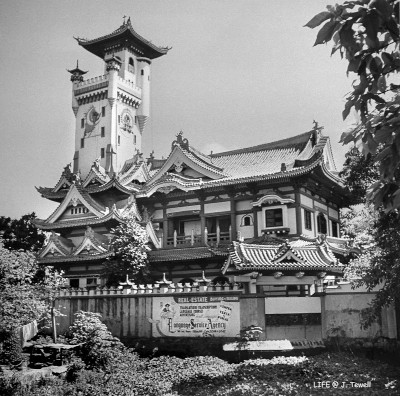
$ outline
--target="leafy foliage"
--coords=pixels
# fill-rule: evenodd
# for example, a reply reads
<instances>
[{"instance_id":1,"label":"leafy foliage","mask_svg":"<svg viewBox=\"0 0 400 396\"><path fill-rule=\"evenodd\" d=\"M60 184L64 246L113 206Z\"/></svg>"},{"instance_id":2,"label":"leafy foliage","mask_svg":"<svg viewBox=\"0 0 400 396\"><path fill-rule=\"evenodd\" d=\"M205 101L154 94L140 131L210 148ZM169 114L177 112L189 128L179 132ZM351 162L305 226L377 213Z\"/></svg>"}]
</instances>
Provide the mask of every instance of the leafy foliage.
<instances>
[{"instance_id":1,"label":"leafy foliage","mask_svg":"<svg viewBox=\"0 0 400 396\"><path fill-rule=\"evenodd\" d=\"M60 274L49 267L40 267L37 262L34 256L31 252L16 251L0 248L0 330L9 331L32 321L42 318L49 311L49 301L54 298L58 287L62 285L64 281Z\"/></svg>"},{"instance_id":2,"label":"leafy foliage","mask_svg":"<svg viewBox=\"0 0 400 396\"><path fill-rule=\"evenodd\" d=\"M371 388L358 388L340 389L340 395L356 394L361 395L397 395L399 391L400 370L382 363L377 364L368 360L344 354L323 354L309 358L303 357L276 357L272 359L261 359L249 360L239 364L231 364L213 357L198 357L183 359L163 356L155 359L141 359L135 354L126 349L117 360L112 360L104 371L90 371L78 366L73 377L66 380L55 378L46 378L23 385L15 379L8 380L0 378L0 385L5 395L56 396L67 395L72 396L85 395L110 396L118 395L123 396L147 395L152 396L192 396L227 395L231 396L270 395L309 395L314 393L319 395L338 394L337 388L314 388L314 382L323 381L355 382L359 383L371 381Z\"/></svg>"},{"instance_id":3,"label":"leafy foliage","mask_svg":"<svg viewBox=\"0 0 400 396\"><path fill-rule=\"evenodd\" d=\"M124 347L118 338L113 337L105 324L100 321L101 314L89 312L80 311L75 314L76 317L73 323L68 330L67 334L67 338L71 344L84 344L80 350L80 356L88 367L104 368L112 358L119 356Z\"/></svg>"},{"instance_id":4,"label":"leafy foliage","mask_svg":"<svg viewBox=\"0 0 400 396\"><path fill-rule=\"evenodd\" d=\"M112 247L114 251L114 256L104 264L104 268L103 275L106 279L107 286L118 285L120 281L123 281L127 275L130 277L138 280L146 278L148 274L148 262L147 257L148 245L147 247L148 237L145 228L138 224L134 218L130 217L126 222L111 230L112 235L113 233Z\"/></svg>"},{"instance_id":5,"label":"leafy foliage","mask_svg":"<svg viewBox=\"0 0 400 396\"><path fill-rule=\"evenodd\" d=\"M33 222L36 217L34 212L23 216L19 219L12 219L9 217L0 216L0 231L3 231L3 244L5 248L16 250L32 251L36 252L42 247L45 240L45 236L40 229L39 231Z\"/></svg>"},{"instance_id":6,"label":"leafy foliage","mask_svg":"<svg viewBox=\"0 0 400 396\"><path fill-rule=\"evenodd\" d=\"M380 317L382 307L400 300L400 260L398 256L400 241L400 224L396 210L388 213L381 209L376 209L365 201L365 193L369 183L379 177L373 165L375 158L371 155L365 157L353 150L349 152L342 175L349 189L358 196L358 200L365 203L341 212L341 225L344 235L354 240L354 245L361 250L361 254L349 261L345 276L352 281L354 287L365 286L370 290L379 285L381 289L377 292L371 306L364 313L362 323L364 327L369 326L372 322Z\"/></svg>"},{"instance_id":7,"label":"leafy foliage","mask_svg":"<svg viewBox=\"0 0 400 396\"><path fill-rule=\"evenodd\" d=\"M379 153L374 159L379 165L380 178L368 188L368 198L374 201L377 208L382 204L387 212L400 207L400 191L399 178L395 177L400 165L400 103L398 73L400 66L399 0L346 0L342 5L328 6L326 11L319 13L305 25L313 29L324 23L318 34L314 45L326 43L333 40L332 54L338 51L343 59L344 56L348 63L347 73L355 73L356 79L352 85L353 89L346 99L343 118L347 118L351 109L355 109L361 121L358 125L342 135L341 140L344 144L352 142L366 155Z\"/></svg>"}]
</instances>

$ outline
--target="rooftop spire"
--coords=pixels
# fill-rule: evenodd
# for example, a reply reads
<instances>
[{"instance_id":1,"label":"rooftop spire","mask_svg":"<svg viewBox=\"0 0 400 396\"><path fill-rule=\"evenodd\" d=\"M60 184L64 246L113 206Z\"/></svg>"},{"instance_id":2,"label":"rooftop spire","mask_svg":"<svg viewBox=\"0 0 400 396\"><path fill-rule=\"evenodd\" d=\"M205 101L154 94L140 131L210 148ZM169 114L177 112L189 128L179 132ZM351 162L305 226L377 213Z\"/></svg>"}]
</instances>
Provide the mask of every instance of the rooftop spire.
<instances>
[{"instance_id":1,"label":"rooftop spire","mask_svg":"<svg viewBox=\"0 0 400 396\"><path fill-rule=\"evenodd\" d=\"M67 70L70 74L71 72L71 80L72 82L77 81L79 82L83 81L83 75L87 73L89 71L84 71L80 69L79 68L79 64L77 59L77 63L75 69Z\"/></svg>"}]
</instances>

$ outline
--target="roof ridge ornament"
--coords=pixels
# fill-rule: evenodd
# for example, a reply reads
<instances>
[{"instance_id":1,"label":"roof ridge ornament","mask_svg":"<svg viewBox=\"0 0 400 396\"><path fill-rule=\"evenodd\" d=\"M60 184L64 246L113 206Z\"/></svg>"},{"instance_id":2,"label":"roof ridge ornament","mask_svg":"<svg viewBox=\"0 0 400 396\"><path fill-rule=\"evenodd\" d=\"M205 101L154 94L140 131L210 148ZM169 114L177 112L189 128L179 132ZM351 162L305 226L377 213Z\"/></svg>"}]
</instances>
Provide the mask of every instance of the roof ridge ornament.
<instances>
[{"instance_id":1,"label":"roof ridge ornament","mask_svg":"<svg viewBox=\"0 0 400 396\"><path fill-rule=\"evenodd\" d=\"M182 148L186 150L189 150L189 142L187 138L183 138L183 131L181 130L176 136L176 141L175 139L172 143L171 149L175 148L174 147L179 145Z\"/></svg>"}]
</instances>

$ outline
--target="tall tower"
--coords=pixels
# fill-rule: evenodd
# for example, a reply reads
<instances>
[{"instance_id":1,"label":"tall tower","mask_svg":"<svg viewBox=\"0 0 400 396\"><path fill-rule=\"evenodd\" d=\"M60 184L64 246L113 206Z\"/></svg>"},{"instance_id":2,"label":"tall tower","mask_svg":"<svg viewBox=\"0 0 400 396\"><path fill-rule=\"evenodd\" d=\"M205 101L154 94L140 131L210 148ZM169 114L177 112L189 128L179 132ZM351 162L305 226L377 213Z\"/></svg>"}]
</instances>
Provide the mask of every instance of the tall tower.
<instances>
[{"instance_id":1,"label":"tall tower","mask_svg":"<svg viewBox=\"0 0 400 396\"><path fill-rule=\"evenodd\" d=\"M104 75L86 80L82 76L87 73L79 69L78 64L75 69L70 70L72 85L72 108L76 118L75 135L75 148L73 172L79 172L83 178L88 174L94 161L99 160L99 164L104 168L109 175L120 172L127 160L131 159L136 153L142 151L142 136L149 114L150 102L150 71L151 61L167 53L168 48L158 47L145 39L133 30L130 19L110 34L91 40L77 38L78 44L104 61Z\"/></svg>"}]
</instances>

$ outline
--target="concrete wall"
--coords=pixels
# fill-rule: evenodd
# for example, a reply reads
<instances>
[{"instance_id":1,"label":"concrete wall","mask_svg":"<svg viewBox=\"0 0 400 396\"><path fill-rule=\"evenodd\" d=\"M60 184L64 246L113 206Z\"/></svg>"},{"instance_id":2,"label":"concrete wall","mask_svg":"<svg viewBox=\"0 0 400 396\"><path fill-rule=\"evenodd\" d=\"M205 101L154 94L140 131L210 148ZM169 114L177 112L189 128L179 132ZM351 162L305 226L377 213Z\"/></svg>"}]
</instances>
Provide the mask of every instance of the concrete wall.
<instances>
[{"instance_id":1,"label":"concrete wall","mask_svg":"<svg viewBox=\"0 0 400 396\"><path fill-rule=\"evenodd\" d=\"M367 308L369 304L373 299L375 295L375 291L369 292L365 288L351 289L350 283L341 283L337 288L327 289L327 294L322 297L322 337L325 339L331 336L341 336L351 338L366 338L385 337L395 339L397 335L396 324L396 320L394 307L389 307L382 310L382 324L374 323L367 329L362 329L360 325L361 313L362 309Z\"/></svg>"},{"instance_id":2,"label":"concrete wall","mask_svg":"<svg viewBox=\"0 0 400 396\"><path fill-rule=\"evenodd\" d=\"M294 340L304 340L304 339L312 341L317 340L321 340L321 325L303 325L281 326L268 326L268 324L265 328L266 338L268 340L281 340L285 339Z\"/></svg>"},{"instance_id":3,"label":"concrete wall","mask_svg":"<svg viewBox=\"0 0 400 396\"><path fill-rule=\"evenodd\" d=\"M367 307L374 296L374 292L369 293L364 290L352 290L349 284L341 284L333 288L327 288L326 295L319 297L286 297L266 298L261 294L243 294L243 290L234 290L228 286L225 291L217 291L215 286L211 291L191 291L187 290L183 292L151 291L144 290L136 292L129 290L108 289L104 291L78 291L64 292L56 299L56 307L66 316L58 318L58 334L63 334L74 320L74 314L80 310L100 313L103 321L114 335L126 340L142 338L147 339L152 338L152 326L151 322L154 297L158 297L164 293L171 296L220 296L239 296L240 312L240 330L254 324L265 329L263 338L272 339L302 339L315 340L338 336L356 339L362 338L366 339L383 336L395 340L397 336L396 317L394 307L388 307L383 310L381 324L376 323L366 330L360 328L360 314L362 309ZM321 325L317 324L282 326L268 326L265 315L316 313L321 312Z\"/></svg>"}]
</instances>

